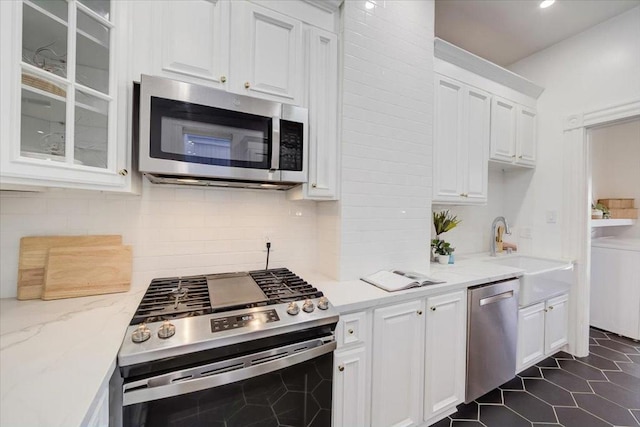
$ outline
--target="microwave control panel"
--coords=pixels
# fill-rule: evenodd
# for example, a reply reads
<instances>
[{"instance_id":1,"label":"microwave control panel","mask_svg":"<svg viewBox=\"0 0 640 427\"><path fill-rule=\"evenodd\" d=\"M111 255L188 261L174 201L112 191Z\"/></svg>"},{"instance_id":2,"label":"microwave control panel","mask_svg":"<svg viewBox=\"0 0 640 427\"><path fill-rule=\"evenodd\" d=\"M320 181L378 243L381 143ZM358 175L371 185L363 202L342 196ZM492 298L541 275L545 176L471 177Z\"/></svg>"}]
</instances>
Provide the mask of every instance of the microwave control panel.
<instances>
[{"instance_id":1,"label":"microwave control panel","mask_svg":"<svg viewBox=\"0 0 640 427\"><path fill-rule=\"evenodd\" d=\"M284 120L280 120L280 170L297 171L302 171L303 161L303 124Z\"/></svg>"}]
</instances>

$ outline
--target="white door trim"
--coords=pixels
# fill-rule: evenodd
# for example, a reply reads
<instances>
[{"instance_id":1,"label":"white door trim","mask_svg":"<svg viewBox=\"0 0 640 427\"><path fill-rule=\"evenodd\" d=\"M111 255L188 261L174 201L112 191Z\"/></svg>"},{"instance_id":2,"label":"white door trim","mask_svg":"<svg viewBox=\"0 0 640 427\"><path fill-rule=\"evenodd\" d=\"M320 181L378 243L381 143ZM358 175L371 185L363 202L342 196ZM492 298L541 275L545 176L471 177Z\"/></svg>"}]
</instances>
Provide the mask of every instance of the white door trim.
<instances>
[{"instance_id":1,"label":"white door trim","mask_svg":"<svg viewBox=\"0 0 640 427\"><path fill-rule=\"evenodd\" d=\"M566 118L563 139L563 175L562 246L562 257L575 260L575 281L569 308L570 312L569 351L578 356L587 356L589 351L590 289L590 278L591 262L590 258L591 236L590 224L591 180L590 152L588 130L595 127L631 118L640 115L640 99L638 99L586 112L571 115Z\"/></svg>"}]
</instances>

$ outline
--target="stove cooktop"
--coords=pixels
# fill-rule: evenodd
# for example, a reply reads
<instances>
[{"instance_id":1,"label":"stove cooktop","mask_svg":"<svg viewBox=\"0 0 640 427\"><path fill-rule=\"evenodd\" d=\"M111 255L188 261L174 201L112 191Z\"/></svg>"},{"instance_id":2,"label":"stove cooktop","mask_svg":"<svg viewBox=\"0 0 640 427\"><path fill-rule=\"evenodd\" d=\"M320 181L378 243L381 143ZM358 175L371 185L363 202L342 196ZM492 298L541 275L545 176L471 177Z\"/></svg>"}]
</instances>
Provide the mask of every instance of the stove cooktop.
<instances>
[{"instance_id":1,"label":"stove cooktop","mask_svg":"<svg viewBox=\"0 0 640 427\"><path fill-rule=\"evenodd\" d=\"M250 271L246 273L217 274L153 279L149 286L129 325L150 323L248 308L284 303L322 297L323 293L286 268ZM240 289L241 285L246 289L247 285L256 287L252 298L242 300L242 293L230 296L234 289ZM264 297L255 298L255 291Z\"/></svg>"}]
</instances>

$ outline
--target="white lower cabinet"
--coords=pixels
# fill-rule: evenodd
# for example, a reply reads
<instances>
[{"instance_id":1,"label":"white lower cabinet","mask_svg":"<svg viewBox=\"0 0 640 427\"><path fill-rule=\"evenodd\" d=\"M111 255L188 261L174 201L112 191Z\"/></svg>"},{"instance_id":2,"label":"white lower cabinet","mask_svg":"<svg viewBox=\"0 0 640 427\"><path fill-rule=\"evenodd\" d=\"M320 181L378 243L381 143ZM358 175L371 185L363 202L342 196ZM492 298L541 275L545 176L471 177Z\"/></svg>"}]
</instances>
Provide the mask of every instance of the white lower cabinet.
<instances>
[{"instance_id":1,"label":"white lower cabinet","mask_svg":"<svg viewBox=\"0 0 640 427\"><path fill-rule=\"evenodd\" d=\"M370 362L369 362L371 335L368 312L357 312L341 315L335 333L338 348L334 354L334 366L332 426L369 426L370 398Z\"/></svg>"},{"instance_id":2,"label":"white lower cabinet","mask_svg":"<svg viewBox=\"0 0 640 427\"><path fill-rule=\"evenodd\" d=\"M417 300L377 309L373 315L372 390L372 424L375 427L419 425L421 418L424 348L424 300Z\"/></svg>"},{"instance_id":3,"label":"white lower cabinet","mask_svg":"<svg viewBox=\"0 0 640 427\"><path fill-rule=\"evenodd\" d=\"M333 426L366 426L366 415L367 353L365 345L361 345L352 349L342 350L335 351L334 362L334 383L333 406Z\"/></svg>"},{"instance_id":4,"label":"white lower cabinet","mask_svg":"<svg viewBox=\"0 0 640 427\"><path fill-rule=\"evenodd\" d=\"M338 347L334 356L333 427L351 427L428 426L456 410L456 406L465 400L467 294L465 289L377 308L364 312L342 314L335 333Z\"/></svg>"},{"instance_id":5,"label":"white lower cabinet","mask_svg":"<svg viewBox=\"0 0 640 427\"><path fill-rule=\"evenodd\" d=\"M568 342L568 294L564 294L527 307L519 309L517 353L517 368L518 372L538 362L562 348Z\"/></svg>"},{"instance_id":6,"label":"white lower cabinet","mask_svg":"<svg viewBox=\"0 0 640 427\"><path fill-rule=\"evenodd\" d=\"M425 367L424 408L424 420L428 425L435 421L458 404L463 402L465 397L466 339L466 290L428 298L426 304Z\"/></svg>"}]
</instances>

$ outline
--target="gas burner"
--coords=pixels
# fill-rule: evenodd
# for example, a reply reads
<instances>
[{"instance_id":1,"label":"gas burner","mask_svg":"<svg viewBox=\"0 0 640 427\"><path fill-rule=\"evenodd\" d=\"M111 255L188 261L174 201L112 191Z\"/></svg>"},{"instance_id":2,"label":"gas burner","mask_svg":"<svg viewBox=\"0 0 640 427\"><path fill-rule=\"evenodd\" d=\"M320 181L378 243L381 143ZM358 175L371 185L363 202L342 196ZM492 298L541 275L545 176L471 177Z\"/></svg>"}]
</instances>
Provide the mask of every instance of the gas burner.
<instances>
[{"instance_id":1,"label":"gas burner","mask_svg":"<svg viewBox=\"0 0 640 427\"><path fill-rule=\"evenodd\" d=\"M237 304L214 309L211 299L208 280L225 275L205 275L154 279L149 286L130 324L135 325L143 322L148 323L209 314L217 312L299 301L314 298L319 298L324 295L314 287L286 268L247 272L267 298L259 301L242 301Z\"/></svg>"},{"instance_id":2,"label":"gas burner","mask_svg":"<svg viewBox=\"0 0 640 427\"><path fill-rule=\"evenodd\" d=\"M178 318L207 314L211 312L206 276L190 276L184 277L154 279L149 286L130 324L149 323L161 320L170 320Z\"/></svg>"}]
</instances>

